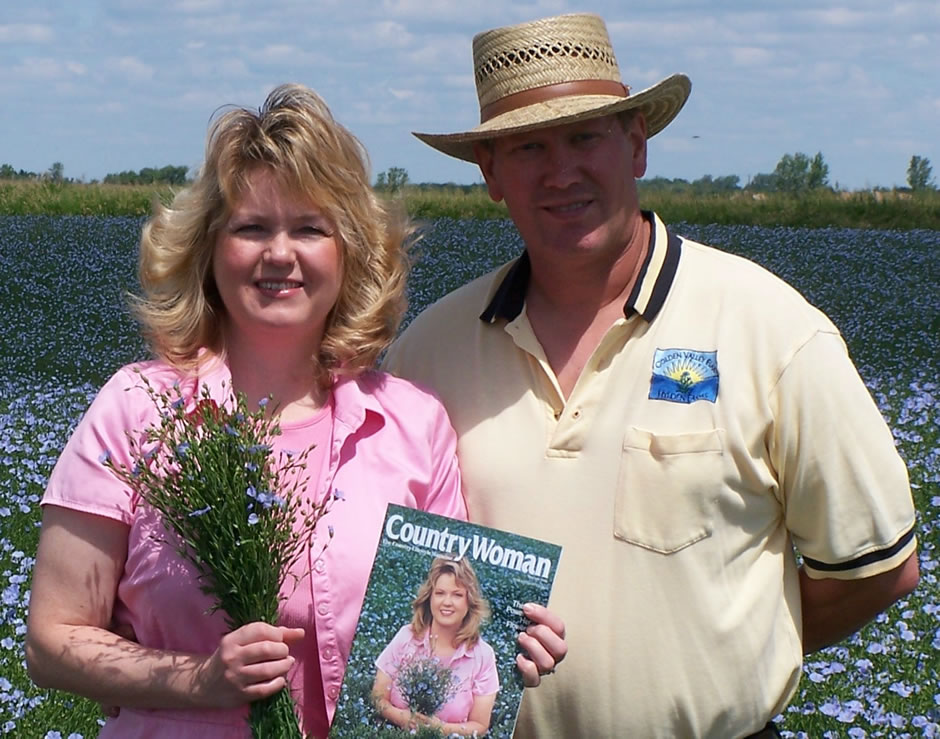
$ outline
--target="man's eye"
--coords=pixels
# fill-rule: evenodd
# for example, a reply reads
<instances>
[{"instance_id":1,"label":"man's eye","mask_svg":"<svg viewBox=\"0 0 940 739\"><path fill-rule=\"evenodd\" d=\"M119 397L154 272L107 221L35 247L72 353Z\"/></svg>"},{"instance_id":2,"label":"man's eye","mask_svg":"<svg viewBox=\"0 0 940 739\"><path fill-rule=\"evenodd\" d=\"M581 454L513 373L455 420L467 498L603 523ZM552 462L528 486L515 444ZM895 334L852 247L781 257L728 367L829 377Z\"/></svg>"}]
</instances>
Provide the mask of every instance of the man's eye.
<instances>
[{"instance_id":1,"label":"man's eye","mask_svg":"<svg viewBox=\"0 0 940 739\"><path fill-rule=\"evenodd\" d=\"M572 139L575 144L587 143L595 140L599 138L599 134L592 132L582 132L575 135Z\"/></svg>"}]
</instances>

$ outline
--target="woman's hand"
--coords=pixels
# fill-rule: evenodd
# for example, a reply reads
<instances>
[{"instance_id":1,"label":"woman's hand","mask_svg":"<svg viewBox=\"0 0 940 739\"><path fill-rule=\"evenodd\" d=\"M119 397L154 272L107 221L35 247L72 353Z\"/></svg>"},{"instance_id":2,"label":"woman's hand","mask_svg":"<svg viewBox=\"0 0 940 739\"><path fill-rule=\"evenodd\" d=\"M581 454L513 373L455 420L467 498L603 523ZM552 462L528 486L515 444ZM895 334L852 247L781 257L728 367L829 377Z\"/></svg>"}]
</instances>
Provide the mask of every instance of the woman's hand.
<instances>
[{"instance_id":1,"label":"woman's hand","mask_svg":"<svg viewBox=\"0 0 940 739\"><path fill-rule=\"evenodd\" d=\"M221 708L234 708L272 695L287 685L287 674L295 660L289 653L290 644L300 641L304 635L304 629L275 626L260 621L239 628L224 636L215 652L207 658L196 682L200 691L204 695L206 704Z\"/></svg>"},{"instance_id":2,"label":"woman's hand","mask_svg":"<svg viewBox=\"0 0 940 739\"><path fill-rule=\"evenodd\" d=\"M554 613L543 606L533 603L526 603L523 608L524 613L532 622L525 631L519 634L518 641L524 652L516 657L517 668L522 672L524 686L529 687L536 687L540 684L542 676L553 673L556 667L567 655L567 645L565 641L565 627L563 621Z\"/></svg>"}]
</instances>

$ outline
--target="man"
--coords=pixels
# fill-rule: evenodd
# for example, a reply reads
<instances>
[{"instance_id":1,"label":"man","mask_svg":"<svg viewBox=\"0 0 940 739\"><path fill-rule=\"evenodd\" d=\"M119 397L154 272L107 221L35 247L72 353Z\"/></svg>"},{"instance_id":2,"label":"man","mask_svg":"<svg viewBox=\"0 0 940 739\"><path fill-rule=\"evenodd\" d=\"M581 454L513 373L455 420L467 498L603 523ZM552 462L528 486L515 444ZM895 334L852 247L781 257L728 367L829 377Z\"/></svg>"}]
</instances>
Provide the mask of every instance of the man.
<instances>
[{"instance_id":1,"label":"man","mask_svg":"<svg viewBox=\"0 0 940 739\"><path fill-rule=\"evenodd\" d=\"M647 140L676 116L691 90L688 78L677 74L635 95L622 83L603 21L593 15L569 15L488 31L474 38L474 60L482 123L467 133L417 136L447 154L478 162L493 200L504 200L526 246L522 257L452 293L422 314L391 349L386 367L431 387L443 398L459 436L458 452L471 519L564 545L551 606L566 620L569 651L564 666L524 700L518 735L544 737L732 737L776 735L770 721L791 699L799 679L802 654L843 639L917 585L913 506L905 466L895 451L891 435L850 360L836 327L796 292L755 264L678 237L650 212L640 211L635 180L646 172Z\"/></svg>"}]
</instances>

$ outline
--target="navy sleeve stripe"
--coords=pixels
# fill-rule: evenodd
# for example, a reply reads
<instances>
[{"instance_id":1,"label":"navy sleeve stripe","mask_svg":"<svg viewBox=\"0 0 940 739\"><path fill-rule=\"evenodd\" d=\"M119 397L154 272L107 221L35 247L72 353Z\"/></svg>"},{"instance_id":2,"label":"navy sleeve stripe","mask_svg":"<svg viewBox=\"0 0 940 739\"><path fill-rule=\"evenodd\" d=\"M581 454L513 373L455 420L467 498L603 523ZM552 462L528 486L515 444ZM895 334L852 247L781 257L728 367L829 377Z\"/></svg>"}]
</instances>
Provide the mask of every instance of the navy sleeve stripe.
<instances>
[{"instance_id":1,"label":"navy sleeve stripe","mask_svg":"<svg viewBox=\"0 0 940 739\"><path fill-rule=\"evenodd\" d=\"M803 556L804 562L813 569L825 572L833 572L848 571L860 568L864 566L889 559L907 546L914 537L914 530L913 525L895 544L888 548L868 553L850 561L832 564L822 562Z\"/></svg>"}]
</instances>

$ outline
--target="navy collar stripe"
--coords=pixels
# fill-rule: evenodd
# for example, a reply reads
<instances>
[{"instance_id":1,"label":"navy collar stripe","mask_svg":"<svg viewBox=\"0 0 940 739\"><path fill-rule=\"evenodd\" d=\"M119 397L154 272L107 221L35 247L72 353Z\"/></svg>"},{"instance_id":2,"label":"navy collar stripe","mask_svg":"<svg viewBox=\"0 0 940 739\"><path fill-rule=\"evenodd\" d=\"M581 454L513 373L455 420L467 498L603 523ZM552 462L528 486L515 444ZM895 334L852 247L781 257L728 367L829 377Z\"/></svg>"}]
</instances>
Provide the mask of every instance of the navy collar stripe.
<instances>
[{"instance_id":1,"label":"navy collar stripe","mask_svg":"<svg viewBox=\"0 0 940 739\"><path fill-rule=\"evenodd\" d=\"M652 223L649 249L633 289L624 306L624 314L628 317L634 312L638 313L651 323L662 307L676 275L681 251L681 238L667 231L666 244L657 243L656 234L658 221L651 211L644 211L643 216ZM478 317L485 322L492 323L499 317L511 322L521 313L525 303L525 296L531 274L531 262L528 254L525 250L507 272L484 311ZM646 305L640 307L637 302L645 284L652 280L653 287ZM665 253L658 271L651 272L655 254L664 249Z\"/></svg>"},{"instance_id":2,"label":"navy collar stripe","mask_svg":"<svg viewBox=\"0 0 940 739\"><path fill-rule=\"evenodd\" d=\"M525 294L531 273L531 266L528 254L525 250L506 274L485 311L480 315L480 319L488 323L493 323L497 317L502 317L512 321L521 313L525 300Z\"/></svg>"}]
</instances>

